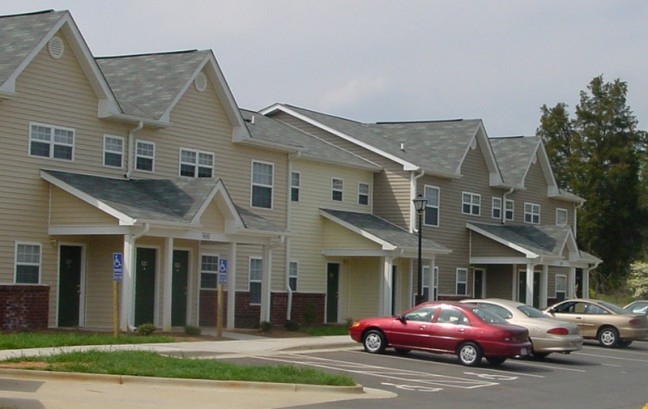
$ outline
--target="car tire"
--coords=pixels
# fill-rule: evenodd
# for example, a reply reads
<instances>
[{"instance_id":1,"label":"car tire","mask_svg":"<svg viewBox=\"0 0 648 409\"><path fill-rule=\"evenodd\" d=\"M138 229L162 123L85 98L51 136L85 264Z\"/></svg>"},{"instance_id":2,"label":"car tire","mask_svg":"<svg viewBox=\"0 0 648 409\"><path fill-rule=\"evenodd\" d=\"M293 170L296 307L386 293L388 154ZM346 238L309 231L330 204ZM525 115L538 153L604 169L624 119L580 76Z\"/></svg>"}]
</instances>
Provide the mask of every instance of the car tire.
<instances>
[{"instance_id":1,"label":"car tire","mask_svg":"<svg viewBox=\"0 0 648 409\"><path fill-rule=\"evenodd\" d=\"M547 357L550 353L548 352L532 352L531 355L533 358L538 359L543 359Z\"/></svg>"},{"instance_id":2,"label":"car tire","mask_svg":"<svg viewBox=\"0 0 648 409\"><path fill-rule=\"evenodd\" d=\"M467 342L460 345L458 349L457 354L458 358L463 365L471 367L477 366L480 364L483 353L480 347L475 343L471 342Z\"/></svg>"},{"instance_id":3,"label":"car tire","mask_svg":"<svg viewBox=\"0 0 648 409\"><path fill-rule=\"evenodd\" d=\"M399 355L407 355L412 350L405 348L395 348L395 352Z\"/></svg>"},{"instance_id":4,"label":"car tire","mask_svg":"<svg viewBox=\"0 0 648 409\"><path fill-rule=\"evenodd\" d=\"M486 359L490 365L494 366L498 366L502 364L506 361L507 357L503 357L497 356L499 357L487 357Z\"/></svg>"},{"instance_id":5,"label":"car tire","mask_svg":"<svg viewBox=\"0 0 648 409\"><path fill-rule=\"evenodd\" d=\"M634 340L619 340L617 344L620 347L627 347L631 345L633 341Z\"/></svg>"},{"instance_id":6,"label":"car tire","mask_svg":"<svg viewBox=\"0 0 648 409\"><path fill-rule=\"evenodd\" d=\"M599 329L598 335L597 337L599 342L602 346L607 348L616 347L619 342L619 334L617 329L610 326L606 326Z\"/></svg>"},{"instance_id":7,"label":"car tire","mask_svg":"<svg viewBox=\"0 0 648 409\"><path fill-rule=\"evenodd\" d=\"M363 338L363 346L366 352L372 353L376 354L384 352L386 345L386 341L384 336L382 332L375 329L373 329L366 332Z\"/></svg>"}]
</instances>

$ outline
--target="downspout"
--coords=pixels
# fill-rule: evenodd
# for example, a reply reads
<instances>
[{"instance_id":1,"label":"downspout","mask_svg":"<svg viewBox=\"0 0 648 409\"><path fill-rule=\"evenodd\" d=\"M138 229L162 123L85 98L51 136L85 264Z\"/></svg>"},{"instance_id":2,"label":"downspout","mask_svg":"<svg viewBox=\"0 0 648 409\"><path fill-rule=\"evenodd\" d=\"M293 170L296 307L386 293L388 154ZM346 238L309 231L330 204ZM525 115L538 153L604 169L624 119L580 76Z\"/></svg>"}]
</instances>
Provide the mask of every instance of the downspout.
<instances>
[{"instance_id":1,"label":"downspout","mask_svg":"<svg viewBox=\"0 0 648 409\"><path fill-rule=\"evenodd\" d=\"M293 292L290 286L290 270L291 248L291 239L286 238L286 250L285 254L286 258L285 265L286 270L285 273L285 285L288 297L287 301L286 320L290 322L292 314L292 306ZM287 210L287 225L288 231L291 231L292 223L292 184L293 160L301 157L301 152L288 154L289 159L288 166L288 187Z\"/></svg>"},{"instance_id":2,"label":"downspout","mask_svg":"<svg viewBox=\"0 0 648 409\"><path fill-rule=\"evenodd\" d=\"M134 158L135 154L134 149L134 134L142 129L144 125L143 121L139 121L137 127L133 129L128 132L128 156L127 171L124 178L130 179L132 174Z\"/></svg>"},{"instance_id":3,"label":"downspout","mask_svg":"<svg viewBox=\"0 0 648 409\"><path fill-rule=\"evenodd\" d=\"M506 197L514 192L515 188L512 187L509 191L504 193L502 197L502 201L501 220L501 224L505 224L506 222Z\"/></svg>"}]
</instances>

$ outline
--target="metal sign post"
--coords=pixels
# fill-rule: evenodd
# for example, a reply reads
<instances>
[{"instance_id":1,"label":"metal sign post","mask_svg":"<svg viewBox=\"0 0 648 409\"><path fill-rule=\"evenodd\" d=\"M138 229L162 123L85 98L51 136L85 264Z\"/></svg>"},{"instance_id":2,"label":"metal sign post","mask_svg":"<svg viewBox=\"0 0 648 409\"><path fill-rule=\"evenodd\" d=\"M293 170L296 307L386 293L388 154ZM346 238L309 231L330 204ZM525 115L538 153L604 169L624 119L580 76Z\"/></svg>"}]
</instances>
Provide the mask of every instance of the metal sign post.
<instances>
[{"instance_id":1,"label":"metal sign post","mask_svg":"<svg viewBox=\"0 0 648 409\"><path fill-rule=\"evenodd\" d=\"M113 333L114 337L119 337L119 304L118 283L122 281L123 275L123 253L113 253L112 263L113 265Z\"/></svg>"},{"instance_id":2,"label":"metal sign post","mask_svg":"<svg viewBox=\"0 0 648 409\"><path fill-rule=\"evenodd\" d=\"M218 279L217 290L217 316L216 333L218 338L222 338L223 326L223 285L227 283L228 276L227 265L227 259L219 259Z\"/></svg>"}]
</instances>

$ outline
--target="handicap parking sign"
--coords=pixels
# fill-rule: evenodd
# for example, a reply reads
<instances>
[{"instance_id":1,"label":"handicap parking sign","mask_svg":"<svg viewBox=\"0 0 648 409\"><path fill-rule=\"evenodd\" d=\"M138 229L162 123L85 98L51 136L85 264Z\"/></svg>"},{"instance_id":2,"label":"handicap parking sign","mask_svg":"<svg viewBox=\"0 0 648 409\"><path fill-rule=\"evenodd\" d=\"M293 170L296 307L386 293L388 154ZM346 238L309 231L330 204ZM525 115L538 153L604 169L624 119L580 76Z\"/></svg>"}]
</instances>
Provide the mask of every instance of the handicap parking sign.
<instances>
[{"instance_id":1,"label":"handicap parking sign","mask_svg":"<svg viewBox=\"0 0 648 409\"><path fill-rule=\"evenodd\" d=\"M113 253L113 280L116 281L121 281L123 276L123 254L121 253Z\"/></svg>"},{"instance_id":2,"label":"handicap parking sign","mask_svg":"<svg viewBox=\"0 0 648 409\"><path fill-rule=\"evenodd\" d=\"M227 278L228 280L227 273L228 275L227 268L227 260L225 259L220 259L219 261L219 265L218 284L227 284Z\"/></svg>"}]
</instances>

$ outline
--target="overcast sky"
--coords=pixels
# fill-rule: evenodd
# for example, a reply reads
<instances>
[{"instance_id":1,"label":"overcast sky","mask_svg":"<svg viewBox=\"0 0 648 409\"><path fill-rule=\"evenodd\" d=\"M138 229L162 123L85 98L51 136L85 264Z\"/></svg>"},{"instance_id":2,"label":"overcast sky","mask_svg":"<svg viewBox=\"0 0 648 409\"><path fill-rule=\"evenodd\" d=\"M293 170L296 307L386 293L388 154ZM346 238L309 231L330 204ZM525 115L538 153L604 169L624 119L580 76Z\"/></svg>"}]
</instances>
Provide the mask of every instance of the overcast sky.
<instances>
[{"instance_id":1,"label":"overcast sky","mask_svg":"<svg viewBox=\"0 0 648 409\"><path fill-rule=\"evenodd\" d=\"M541 106L565 102L573 113L581 92L594 77L602 74L607 82L619 78L629 84L628 103L643 129L648 129L648 0L559 0L472 0L423 1L389 0L96 0L1 0L0 15L50 9L70 11L94 56L121 55L195 49L212 49L240 107L258 110L278 101L363 122L465 118L482 118L489 136L533 135L538 125Z\"/></svg>"}]
</instances>

